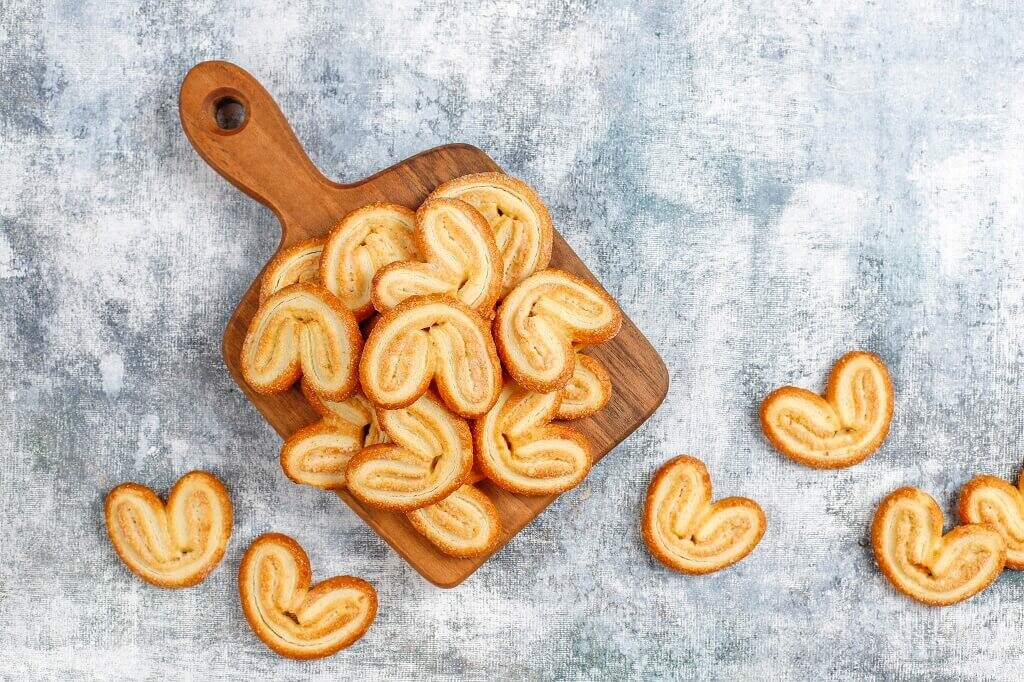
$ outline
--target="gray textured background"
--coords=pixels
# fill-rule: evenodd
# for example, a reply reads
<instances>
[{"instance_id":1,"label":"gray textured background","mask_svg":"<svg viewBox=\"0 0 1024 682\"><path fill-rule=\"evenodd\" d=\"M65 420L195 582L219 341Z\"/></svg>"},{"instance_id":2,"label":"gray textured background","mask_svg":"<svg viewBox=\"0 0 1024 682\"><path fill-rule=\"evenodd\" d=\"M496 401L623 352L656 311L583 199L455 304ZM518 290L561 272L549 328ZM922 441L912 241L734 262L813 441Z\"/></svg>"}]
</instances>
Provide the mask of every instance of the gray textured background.
<instances>
[{"instance_id":1,"label":"gray textured background","mask_svg":"<svg viewBox=\"0 0 1024 682\"><path fill-rule=\"evenodd\" d=\"M978 471L1015 478L1022 464L1021 351L1024 238L1024 9L1016 2L843 2L797 0L615 4L594 2L325 4L177 2L0 1L0 372L4 386L0 493L0 676L97 678L383 676L410 678L837 677L1020 678L1024 576L1010 571L970 603L943 609L922 607L895 593L877 571L865 539L871 513L884 493L907 483L927 489L950 511L960 485ZM276 219L206 168L185 140L177 119L176 89L189 66L205 58L230 58L253 72L277 98L315 162L334 178L356 179L423 149L451 141L473 142L540 191L560 230L666 358L673 379L668 399L654 418L460 588L432 588L331 496L288 483L277 467L278 438L232 384L218 352L226 316L277 243ZM317 576L352 572L377 585L381 613L364 641L330 659L305 665L278 659L253 636L239 611L234 576L242 551L255 535L269 529L290 533L308 549ZM103 533L101 496L117 482L134 479L164 491L179 475L201 465L225 479L236 503L236 528L223 565L199 588L168 592L148 586L124 570ZM821 473L792 464L769 449L756 426L756 404L769 389L786 382L820 389L833 359L855 346L876 350L890 365L898 395L889 439L875 456L853 469ZM768 512L769 530L753 555L729 570L701 579L672 574L648 557L636 532L642 496L654 467L682 451L707 461L718 493L753 496Z\"/></svg>"}]
</instances>

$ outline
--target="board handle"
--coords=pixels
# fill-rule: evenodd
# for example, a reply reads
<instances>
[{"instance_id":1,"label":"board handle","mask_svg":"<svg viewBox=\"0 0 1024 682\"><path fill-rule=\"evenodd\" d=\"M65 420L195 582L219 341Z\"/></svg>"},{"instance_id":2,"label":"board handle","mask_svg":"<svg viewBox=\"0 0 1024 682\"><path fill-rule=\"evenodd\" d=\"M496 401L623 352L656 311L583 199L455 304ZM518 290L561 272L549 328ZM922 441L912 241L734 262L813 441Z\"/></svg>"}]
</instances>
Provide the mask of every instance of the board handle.
<instances>
[{"instance_id":1,"label":"board handle","mask_svg":"<svg viewBox=\"0 0 1024 682\"><path fill-rule=\"evenodd\" d=\"M315 199L341 187L323 176L308 157L276 102L253 76L237 65L223 61L206 61L193 66L182 82L179 99L179 114L185 134L200 156L222 176L244 192L273 210L279 216L286 239L290 224L331 226L336 215L322 202Z\"/></svg>"}]
</instances>

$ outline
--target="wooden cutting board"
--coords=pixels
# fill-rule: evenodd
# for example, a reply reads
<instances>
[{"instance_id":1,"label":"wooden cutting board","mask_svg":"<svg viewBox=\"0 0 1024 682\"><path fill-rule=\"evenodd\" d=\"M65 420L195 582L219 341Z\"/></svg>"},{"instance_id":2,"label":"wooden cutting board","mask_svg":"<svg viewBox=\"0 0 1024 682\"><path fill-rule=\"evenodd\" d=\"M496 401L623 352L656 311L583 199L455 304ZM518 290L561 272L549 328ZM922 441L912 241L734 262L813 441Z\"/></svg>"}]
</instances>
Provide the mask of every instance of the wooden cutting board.
<instances>
[{"instance_id":1,"label":"wooden cutting board","mask_svg":"<svg viewBox=\"0 0 1024 682\"><path fill-rule=\"evenodd\" d=\"M201 157L231 183L275 212L283 228L279 251L301 240L324 235L347 213L371 202L395 202L415 209L437 185L465 174L501 170L483 151L467 144L452 144L425 151L359 182L344 184L329 181L310 161L275 101L248 72L228 62L212 61L197 64L182 82L179 104L181 122L186 135ZM664 399L669 384L665 363L628 317L616 338L587 351L602 362L611 376L613 395L605 409L590 418L572 422L589 440L599 460L645 421ZM244 382L239 365L241 348L250 320L258 307L259 278L252 283L229 320L223 339L223 356L228 369L243 392L283 438L318 419L297 387L279 395L259 395ZM455 559L440 553L411 527L402 515L365 507L344 491L338 495L425 578L440 587L455 587L489 558ZM554 500L554 496L524 497L508 493L487 482L480 482L481 489L492 498L501 514L504 530L500 548ZM593 275L556 231L551 265L595 282Z\"/></svg>"}]
</instances>

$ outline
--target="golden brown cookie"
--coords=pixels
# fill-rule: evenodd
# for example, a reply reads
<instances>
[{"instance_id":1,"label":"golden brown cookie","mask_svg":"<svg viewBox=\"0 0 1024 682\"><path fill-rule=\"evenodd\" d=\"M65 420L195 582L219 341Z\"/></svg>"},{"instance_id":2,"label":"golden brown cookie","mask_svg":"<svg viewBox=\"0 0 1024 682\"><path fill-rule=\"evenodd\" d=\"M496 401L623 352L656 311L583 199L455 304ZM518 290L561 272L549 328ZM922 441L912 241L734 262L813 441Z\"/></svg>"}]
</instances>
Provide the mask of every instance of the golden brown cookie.
<instances>
[{"instance_id":1,"label":"golden brown cookie","mask_svg":"<svg viewBox=\"0 0 1024 682\"><path fill-rule=\"evenodd\" d=\"M501 533L501 523L497 509L489 497L473 485L463 484L454 492L437 503L409 512L405 515L416 530L423 535L443 553L450 556L465 558L485 555L496 549Z\"/></svg>"},{"instance_id":2,"label":"golden brown cookie","mask_svg":"<svg viewBox=\"0 0 1024 682\"><path fill-rule=\"evenodd\" d=\"M272 259L263 272L259 296L259 300L261 304L274 293L292 284L306 282L315 282L319 274L321 253L324 245L324 239L310 239L298 243L284 250Z\"/></svg>"},{"instance_id":3,"label":"golden brown cookie","mask_svg":"<svg viewBox=\"0 0 1024 682\"><path fill-rule=\"evenodd\" d=\"M961 488L958 510L961 522L965 524L985 524L996 530L1003 538L1007 546L1006 567L1017 570L1024 569L1024 494L1024 473L1021 474L1016 488L998 477L986 475L978 475Z\"/></svg>"},{"instance_id":4,"label":"golden brown cookie","mask_svg":"<svg viewBox=\"0 0 1024 682\"><path fill-rule=\"evenodd\" d=\"M603 409L611 397L612 388L609 375L601 363L592 357L581 353L576 356L575 366L571 379L560 391L561 399L555 420L573 420L588 417Z\"/></svg>"}]
</instances>

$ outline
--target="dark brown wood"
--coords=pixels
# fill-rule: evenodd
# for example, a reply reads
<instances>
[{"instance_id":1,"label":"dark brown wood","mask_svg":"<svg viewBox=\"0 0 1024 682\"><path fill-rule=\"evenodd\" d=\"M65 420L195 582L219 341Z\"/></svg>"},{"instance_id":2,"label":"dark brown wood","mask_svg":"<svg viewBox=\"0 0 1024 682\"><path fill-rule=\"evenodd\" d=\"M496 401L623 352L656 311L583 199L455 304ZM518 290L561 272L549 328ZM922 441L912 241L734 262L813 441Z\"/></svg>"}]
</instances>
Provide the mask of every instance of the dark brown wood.
<instances>
[{"instance_id":1,"label":"dark brown wood","mask_svg":"<svg viewBox=\"0 0 1024 682\"><path fill-rule=\"evenodd\" d=\"M425 151L359 182L344 185L329 180L312 164L274 100L248 72L230 63L213 61L197 64L183 80L180 96L180 118L186 135L202 158L227 180L274 211L283 226L280 249L304 239L325 234L343 215L370 202L392 201L415 209L438 184L469 173L502 170L483 151L466 144L452 144ZM606 407L593 417L572 423L588 438L599 460L645 421L665 398L669 380L663 360L628 317L616 339L589 350L610 371L614 394ZM413 529L402 515L366 508L343 491L338 495L425 578L440 587L455 587L489 558L457 559L443 555ZM250 319L257 309L259 278L248 289L227 324L222 347L225 363L241 389L283 438L318 419L297 387L272 397L251 392L239 371L240 351ZM505 528L500 548L556 498L515 496L485 482L479 485L497 504ZM596 282L592 274L556 231L551 265ZM227 131L220 128L215 114L218 103L227 97L243 104L247 117L240 127Z\"/></svg>"}]
</instances>

